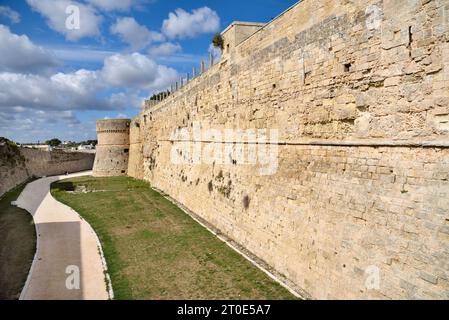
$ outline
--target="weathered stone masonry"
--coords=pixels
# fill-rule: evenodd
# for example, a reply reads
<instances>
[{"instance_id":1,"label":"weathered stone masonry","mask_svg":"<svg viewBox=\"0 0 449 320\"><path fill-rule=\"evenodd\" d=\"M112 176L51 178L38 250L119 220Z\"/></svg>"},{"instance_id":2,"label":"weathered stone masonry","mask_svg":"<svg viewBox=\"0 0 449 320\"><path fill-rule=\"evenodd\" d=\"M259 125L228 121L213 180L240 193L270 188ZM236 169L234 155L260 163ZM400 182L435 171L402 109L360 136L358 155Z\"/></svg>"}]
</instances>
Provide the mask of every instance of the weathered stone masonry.
<instances>
[{"instance_id":1,"label":"weathered stone masonry","mask_svg":"<svg viewBox=\"0 0 449 320\"><path fill-rule=\"evenodd\" d=\"M128 166L130 146L130 120L126 119L111 119L109 120L99 120L96 127L98 142L96 149L96 154L93 171L94 176L100 177L109 176L123 176L128 174Z\"/></svg>"},{"instance_id":2,"label":"weathered stone masonry","mask_svg":"<svg viewBox=\"0 0 449 320\"><path fill-rule=\"evenodd\" d=\"M75 152L66 152L57 150L49 152L35 149L14 147L8 144L0 145L0 196L9 190L24 182L32 177L38 177L58 175L69 173L92 170L95 155Z\"/></svg>"},{"instance_id":3,"label":"weathered stone masonry","mask_svg":"<svg viewBox=\"0 0 449 320\"><path fill-rule=\"evenodd\" d=\"M313 298L449 298L449 0L323 0L319 1L303 0L265 26L251 27L259 30L245 39L245 24L235 24L224 32L225 50L221 61L156 105L149 106L132 122L129 174L149 181L210 223L284 275ZM258 166L207 164L175 165L169 157L175 141L169 141L176 128L191 128L198 121L203 129L279 129L279 163L277 172L270 176L260 176ZM379 289L367 287L366 282L373 267L380 270ZM203 148L212 142L202 141Z\"/></svg>"}]
</instances>

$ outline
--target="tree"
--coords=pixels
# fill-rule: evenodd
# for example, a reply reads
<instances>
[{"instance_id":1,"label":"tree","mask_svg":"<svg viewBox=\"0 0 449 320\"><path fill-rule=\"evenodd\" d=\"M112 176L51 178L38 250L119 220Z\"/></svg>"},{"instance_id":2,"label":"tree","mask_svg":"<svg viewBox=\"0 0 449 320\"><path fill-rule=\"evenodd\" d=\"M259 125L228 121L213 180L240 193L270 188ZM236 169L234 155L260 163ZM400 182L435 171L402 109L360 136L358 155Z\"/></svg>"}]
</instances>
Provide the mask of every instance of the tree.
<instances>
[{"instance_id":1,"label":"tree","mask_svg":"<svg viewBox=\"0 0 449 320\"><path fill-rule=\"evenodd\" d=\"M222 51L224 48L224 40L221 34L220 33L216 33L213 38L212 41L213 46L216 48L220 48Z\"/></svg>"},{"instance_id":2,"label":"tree","mask_svg":"<svg viewBox=\"0 0 449 320\"><path fill-rule=\"evenodd\" d=\"M77 144L80 145L90 145L95 146L99 143L98 142L97 140L88 140L86 141L82 141Z\"/></svg>"},{"instance_id":3,"label":"tree","mask_svg":"<svg viewBox=\"0 0 449 320\"><path fill-rule=\"evenodd\" d=\"M88 139L87 144L90 145L96 146L98 144L98 140L89 140Z\"/></svg>"},{"instance_id":4,"label":"tree","mask_svg":"<svg viewBox=\"0 0 449 320\"><path fill-rule=\"evenodd\" d=\"M60 145L61 145L62 142L59 139L56 138L49 140L44 143L52 147L56 147Z\"/></svg>"}]
</instances>

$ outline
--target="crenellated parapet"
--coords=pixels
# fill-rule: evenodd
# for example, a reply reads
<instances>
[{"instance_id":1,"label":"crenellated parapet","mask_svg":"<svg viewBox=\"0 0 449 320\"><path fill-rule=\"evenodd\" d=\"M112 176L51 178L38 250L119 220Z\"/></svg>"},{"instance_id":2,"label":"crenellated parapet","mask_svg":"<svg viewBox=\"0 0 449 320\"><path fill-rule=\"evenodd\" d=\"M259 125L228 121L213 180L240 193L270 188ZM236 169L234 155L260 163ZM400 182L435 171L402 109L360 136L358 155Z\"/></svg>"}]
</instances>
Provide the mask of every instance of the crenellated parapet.
<instances>
[{"instance_id":1,"label":"crenellated parapet","mask_svg":"<svg viewBox=\"0 0 449 320\"><path fill-rule=\"evenodd\" d=\"M221 34L223 42L221 61L225 61L231 57L231 53L235 51L236 47L266 25L265 23L249 22L235 21L225 29ZM199 63L199 71L196 66L192 68L192 75L188 71L185 75L180 75L179 80L171 84L170 88L169 88L159 96L151 100L145 100L144 109L148 109L155 108L159 103L176 94L177 94L189 85L189 84L197 79L207 75L211 70L215 66L219 63L212 53L209 53L209 60L208 64L203 60Z\"/></svg>"}]
</instances>

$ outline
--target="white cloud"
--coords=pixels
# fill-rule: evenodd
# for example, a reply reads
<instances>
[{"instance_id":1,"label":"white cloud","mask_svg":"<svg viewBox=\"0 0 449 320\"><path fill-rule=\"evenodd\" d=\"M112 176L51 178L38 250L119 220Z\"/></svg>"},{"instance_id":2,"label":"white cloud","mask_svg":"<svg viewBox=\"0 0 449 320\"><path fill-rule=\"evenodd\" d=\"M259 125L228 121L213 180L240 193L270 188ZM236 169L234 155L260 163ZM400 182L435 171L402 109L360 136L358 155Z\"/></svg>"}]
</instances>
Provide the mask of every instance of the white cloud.
<instances>
[{"instance_id":1,"label":"white cloud","mask_svg":"<svg viewBox=\"0 0 449 320\"><path fill-rule=\"evenodd\" d=\"M49 51L39 46L34 45L26 35L19 36L10 32L9 28L3 25L0 25L0 71L4 71L24 73L36 73L45 72L56 66L58 64L54 55Z\"/></svg>"},{"instance_id":2,"label":"white cloud","mask_svg":"<svg viewBox=\"0 0 449 320\"><path fill-rule=\"evenodd\" d=\"M76 41L85 37L95 37L100 36L100 25L102 21L102 18L91 5L87 5L76 1L64 0L26 0L33 10L39 13L47 19L47 24L51 29L64 35L67 40L72 41ZM67 28L66 22L70 15L70 13L66 13L66 11L69 6L75 6L79 8L80 16L79 14L80 20L79 29L75 29Z\"/></svg>"},{"instance_id":3,"label":"white cloud","mask_svg":"<svg viewBox=\"0 0 449 320\"><path fill-rule=\"evenodd\" d=\"M72 93L81 97L89 96L89 94L94 92L102 86L99 82L98 76L96 71L93 71L81 69L73 73L58 73L54 75L50 78L51 83L60 91L64 91Z\"/></svg>"},{"instance_id":4,"label":"white cloud","mask_svg":"<svg viewBox=\"0 0 449 320\"><path fill-rule=\"evenodd\" d=\"M61 121L65 124L80 124L73 111L57 111L50 113L46 112L42 110L26 110L26 114L22 114L18 115L13 113L11 113L12 109L6 109L4 110L0 110L0 125L4 120L4 125L8 127L12 127L10 123L13 123L15 129L35 129L38 124L44 122L48 125L50 123L55 123ZM9 116L4 117L4 113L8 112Z\"/></svg>"},{"instance_id":5,"label":"white cloud","mask_svg":"<svg viewBox=\"0 0 449 320\"><path fill-rule=\"evenodd\" d=\"M28 109L20 114L15 112L10 108L0 108L0 136L6 136L20 142L31 142L44 141L54 137L58 137L64 140L82 140L86 134L90 137L95 138L95 125L94 121L81 122L73 111L59 111L47 112L43 110L36 110Z\"/></svg>"},{"instance_id":6,"label":"white cloud","mask_svg":"<svg viewBox=\"0 0 449 320\"><path fill-rule=\"evenodd\" d=\"M120 54L109 57L105 60L104 66L101 72L102 77L104 81L113 86L118 87L124 86L145 89L168 87L173 80L177 79L177 74L176 70L160 65L147 57L137 53L126 55L122 55Z\"/></svg>"},{"instance_id":7,"label":"white cloud","mask_svg":"<svg viewBox=\"0 0 449 320\"><path fill-rule=\"evenodd\" d=\"M0 16L3 16L7 18L13 23L19 23L21 19L20 18L20 14L9 7L7 6L0 6Z\"/></svg>"},{"instance_id":8,"label":"white cloud","mask_svg":"<svg viewBox=\"0 0 449 320\"><path fill-rule=\"evenodd\" d=\"M55 111L80 110L101 110L119 108L102 99L98 99L96 95L100 88L95 71L79 70L77 72L68 74L59 73L50 77L38 75L9 73L0 73L0 108L20 106L24 107L28 109Z\"/></svg>"},{"instance_id":9,"label":"white cloud","mask_svg":"<svg viewBox=\"0 0 449 320\"><path fill-rule=\"evenodd\" d=\"M170 38L191 38L203 33L210 33L218 31L220 27L220 19L217 13L208 7L201 7L203 8L195 9L190 13L182 9L176 9L174 13L173 12L169 13L168 19L164 20L163 23L162 30L165 35Z\"/></svg>"},{"instance_id":10,"label":"white cloud","mask_svg":"<svg viewBox=\"0 0 449 320\"><path fill-rule=\"evenodd\" d=\"M131 113L141 106L143 98L151 92L167 89L178 77L177 71L157 63L148 57L138 53L128 54L114 54L105 58L103 62L103 67L96 70L87 70L83 69L68 73L60 72L55 74L43 73L34 74L29 72L35 64L43 68L44 64L37 61L50 61L47 65L52 66L52 60L48 58L46 50L33 44L26 36L18 36L10 32L8 28L1 26L0 35L0 136L7 136L22 141L31 141L58 136L62 138L76 140L81 134L95 134L95 125L93 120L89 125L85 120L81 121L75 116L81 112L92 111L109 112L113 114L126 112ZM30 65L12 64L12 53L4 48L3 43L15 51L16 57L21 57L14 63L29 63Z\"/></svg>"},{"instance_id":11,"label":"white cloud","mask_svg":"<svg viewBox=\"0 0 449 320\"><path fill-rule=\"evenodd\" d=\"M179 52L182 51L182 47L178 44L175 44L167 42L155 47L150 48L149 52L150 56L154 57L169 56Z\"/></svg>"},{"instance_id":12,"label":"white cloud","mask_svg":"<svg viewBox=\"0 0 449 320\"><path fill-rule=\"evenodd\" d=\"M139 25L134 18L130 17L126 17L122 18L119 18L114 25L111 26L111 33L119 36L123 42L129 44L132 50L140 50L146 47L150 44L155 41L163 41L164 39L163 35L157 32L151 31L144 26Z\"/></svg>"},{"instance_id":13,"label":"white cloud","mask_svg":"<svg viewBox=\"0 0 449 320\"><path fill-rule=\"evenodd\" d=\"M160 65L140 54L135 53L130 55L116 55L106 58L102 69L94 71L82 69L72 73L58 73L49 77L40 75L5 72L0 73L0 110L7 108L16 108L16 111L25 111L22 109L45 110L52 112L56 111L93 110L119 110L134 104L141 104L135 92L142 91L166 89L170 84L177 79L177 72L173 69ZM116 92L111 95L110 91Z\"/></svg>"}]
</instances>

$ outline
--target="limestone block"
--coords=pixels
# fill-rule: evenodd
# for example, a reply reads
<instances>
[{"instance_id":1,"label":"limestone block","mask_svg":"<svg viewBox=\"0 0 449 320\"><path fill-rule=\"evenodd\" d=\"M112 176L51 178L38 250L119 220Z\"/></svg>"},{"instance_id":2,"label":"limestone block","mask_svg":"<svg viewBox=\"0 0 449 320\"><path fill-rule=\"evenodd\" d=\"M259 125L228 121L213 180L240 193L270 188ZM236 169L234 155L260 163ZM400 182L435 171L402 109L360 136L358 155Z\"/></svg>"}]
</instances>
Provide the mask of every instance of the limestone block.
<instances>
[{"instance_id":1,"label":"limestone block","mask_svg":"<svg viewBox=\"0 0 449 320\"><path fill-rule=\"evenodd\" d=\"M330 114L331 119L338 120L352 120L356 119L358 112L355 103L351 103L349 104L336 106L336 108L335 109L331 111L331 116Z\"/></svg>"},{"instance_id":2,"label":"limestone block","mask_svg":"<svg viewBox=\"0 0 449 320\"><path fill-rule=\"evenodd\" d=\"M409 43L409 27L406 25L399 25L391 21L387 21L383 23L382 32L382 47L385 51L396 47L403 46L407 46Z\"/></svg>"},{"instance_id":3,"label":"limestone block","mask_svg":"<svg viewBox=\"0 0 449 320\"><path fill-rule=\"evenodd\" d=\"M371 114L367 112L365 112L360 115L355 121L355 125L357 136L361 137L365 137L369 135L370 126L371 118Z\"/></svg>"},{"instance_id":4,"label":"limestone block","mask_svg":"<svg viewBox=\"0 0 449 320\"><path fill-rule=\"evenodd\" d=\"M395 21L395 23L405 22L408 20L413 18L415 13L418 11L421 0L383 0L384 11L384 15L385 19L390 20L390 19Z\"/></svg>"},{"instance_id":5,"label":"limestone block","mask_svg":"<svg viewBox=\"0 0 449 320\"><path fill-rule=\"evenodd\" d=\"M385 80L384 85L386 87L396 86L400 84L401 79L402 78L398 76L396 77L392 77Z\"/></svg>"}]
</instances>

